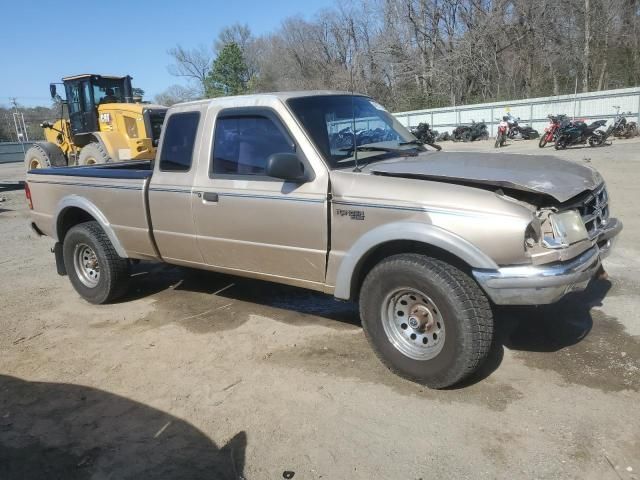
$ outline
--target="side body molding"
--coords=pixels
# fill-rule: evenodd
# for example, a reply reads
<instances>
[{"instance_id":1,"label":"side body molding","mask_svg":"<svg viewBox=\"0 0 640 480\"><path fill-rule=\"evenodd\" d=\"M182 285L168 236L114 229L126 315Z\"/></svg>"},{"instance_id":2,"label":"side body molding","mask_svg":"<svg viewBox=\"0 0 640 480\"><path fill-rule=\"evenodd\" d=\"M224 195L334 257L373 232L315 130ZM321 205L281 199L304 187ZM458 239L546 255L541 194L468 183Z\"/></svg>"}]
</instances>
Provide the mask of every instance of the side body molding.
<instances>
[{"instance_id":1,"label":"side body molding","mask_svg":"<svg viewBox=\"0 0 640 480\"><path fill-rule=\"evenodd\" d=\"M96 219L109 238L119 256L123 258L128 258L128 256L114 232L108 220L96 206L86 198L76 195L68 195L60 200L57 206L54 218L55 220L55 240L59 241L60 235L61 219L65 210L75 207L85 211Z\"/></svg>"},{"instance_id":2,"label":"side body molding","mask_svg":"<svg viewBox=\"0 0 640 480\"><path fill-rule=\"evenodd\" d=\"M375 248L387 242L402 240L415 241L440 248L461 259L475 269L497 269L498 265L483 252L462 237L436 226L417 222L396 222L380 226L368 232L359 238L346 253L337 272L334 294L335 298L350 299L353 275L362 259Z\"/></svg>"}]
</instances>

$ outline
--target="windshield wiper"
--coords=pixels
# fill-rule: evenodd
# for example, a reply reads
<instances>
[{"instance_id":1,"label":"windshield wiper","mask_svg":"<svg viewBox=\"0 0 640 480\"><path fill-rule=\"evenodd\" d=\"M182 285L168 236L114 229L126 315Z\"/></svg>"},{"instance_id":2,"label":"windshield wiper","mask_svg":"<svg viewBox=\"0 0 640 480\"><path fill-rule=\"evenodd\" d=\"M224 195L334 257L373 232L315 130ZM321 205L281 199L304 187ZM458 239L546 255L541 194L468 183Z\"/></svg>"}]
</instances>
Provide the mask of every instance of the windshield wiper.
<instances>
[{"instance_id":1,"label":"windshield wiper","mask_svg":"<svg viewBox=\"0 0 640 480\"><path fill-rule=\"evenodd\" d=\"M384 153L391 153L396 154L400 156L417 156L417 152L410 150L393 148L374 146L362 145L354 147L349 147L341 148L338 150L345 152L349 155L355 152L374 152L378 151Z\"/></svg>"},{"instance_id":2,"label":"windshield wiper","mask_svg":"<svg viewBox=\"0 0 640 480\"><path fill-rule=\"evenodd\" d=\"M399 142L398 145L401 146L412 145L416 145L420 146L424 145L424 142L422 142L419 140L416 139L414 140Z\"/></svg>"},{"instance_id":3,"label":"windshield wiper","mask_svg":"<svg viewBox=\"0 0 640 480\"><path fill-rule=\"evenodd\" d=\"M407 157L419 155L414 150L402 149L383 147L368 145L360 145L355 147L347 147L338 149L341 151L347 152L347 155L350 155L355 152L370 152L391 153L398 156L403 156ZM365 167L372 161L370 160L364 163L363 167ZM360 172L361 170L357 164L355 171Z\"/></svg>"}]
</instances>

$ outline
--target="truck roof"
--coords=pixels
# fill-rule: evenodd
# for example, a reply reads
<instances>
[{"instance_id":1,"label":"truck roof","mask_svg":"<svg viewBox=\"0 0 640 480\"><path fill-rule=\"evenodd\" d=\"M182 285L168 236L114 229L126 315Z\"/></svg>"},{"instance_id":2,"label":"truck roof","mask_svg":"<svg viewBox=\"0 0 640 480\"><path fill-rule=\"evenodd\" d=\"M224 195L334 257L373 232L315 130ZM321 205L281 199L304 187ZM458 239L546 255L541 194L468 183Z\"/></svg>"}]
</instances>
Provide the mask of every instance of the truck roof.
<instances>
[{"instance_id":1,"label":"truck roof","mask_svg":"<svg viewBox=\"0 0 640 480\"><path fill-rule=\"evenodd\" d=\"M315 96L334 95L362 95L356 92L325 90L308 90L306 91L295 91L273 92L253 94L229 96L198 100L176 104L174 105L177 106L203 104L230 103L228 101L238 100L249 101L267 98L278 99L284 101L294 98Z\"/></svg>"}]
</instances>

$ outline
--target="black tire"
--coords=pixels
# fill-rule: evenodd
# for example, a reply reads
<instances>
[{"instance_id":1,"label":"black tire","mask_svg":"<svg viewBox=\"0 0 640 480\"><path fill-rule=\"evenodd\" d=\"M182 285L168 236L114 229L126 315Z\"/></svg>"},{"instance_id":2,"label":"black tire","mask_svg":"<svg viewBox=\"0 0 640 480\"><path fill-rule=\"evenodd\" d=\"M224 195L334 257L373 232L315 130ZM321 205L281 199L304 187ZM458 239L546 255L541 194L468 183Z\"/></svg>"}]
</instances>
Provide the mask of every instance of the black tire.
<instances>
[{"instance_id":1,"label":"black tire","mask_svg":"<svg viewBox=\"0 0 640 480\"><path fill-rule=\"evenodd\" d=\"M490 349L493 333L493 318L489 301L476 283L462 271L445 262L419 254L403 254L390 257L374 267L365 278L360 294L360 314L365 334L377 356L391 371L403 377L433 388L445 388L458 383L473 373L484 361ZM433 357L424 360L411 358L396 347L385 330L385 305L389 305L388 300L394 298L394 292L406 288L417 290L433 301L434 313L438 312L444 325L441 349Z\"/></svg>"},{"instance_id":2,"label":"black tire","mask_svg":"<svg viewBox=\"0 0 640 480\"><path fill-rule=\"evenodd\" d=\"M115 300L126 292L129 281L129 261L119 256L105 232L96 221L85 222L71 228L66 235L63 242L63 255L65 267L72 285L82 298L93 304L102 304ZM82 267L75 262L77 257L86 246L94 253L97 264L98 277L95 286L87 285L87 279L83 280Z\"/></svg>"},{"instance_id":3,"label":"black tire","mask_svg":"<svg viewBox=\"0 0 640 480\"><path fill-rule=\"evenodd\" d=\"M111 157L110 157L106 151L100 143L95 142L88 144L81 149L78 159L78 165L83 165L102 164L107 163L112 161Z\"/></svg>"},{"instance_id":4,"label":"black tire","mask_svg":"<svg viewBox=\"0 0 640 480\"><path fill-rule=\"evenodd\" d=\"M547 135L546 133L540 137L539 144L538 144L540 148L544 148L546 146L547 142Z\"/></svg>"},{"instance_id":5,"label":"black tire","mask_svg":"<svg viewBox=\"0 0 640 480\"><path fill-rule=\"evenodd\" d=\"M33 169L56 167L65 166L67 163L66 157L60 148L55 144L48 142L41 142L32 145L25 153L25 167L27 171Z\"/></svg>"},{"instance_id":6,"label":"black tire","mask_svg":"<svg viewBox=\"0 0 640 480\"><path fill-rule=\"evenodd\" d=\"M595 147L602 146L604 143L604 135L595 134L588 138L588 143L590 147Z\"/></svg>"},{"instance_id":7,"label":"black tire","mask_svg":"<svg viewBox=\"0 0 640 480\"><path fill-rule=\"evenodd\" d=\"M566 140L563 138L561 137L556 140L554 147L557 150L562 150L566 149L567 145Z\"/></svg>"}]
</instances>

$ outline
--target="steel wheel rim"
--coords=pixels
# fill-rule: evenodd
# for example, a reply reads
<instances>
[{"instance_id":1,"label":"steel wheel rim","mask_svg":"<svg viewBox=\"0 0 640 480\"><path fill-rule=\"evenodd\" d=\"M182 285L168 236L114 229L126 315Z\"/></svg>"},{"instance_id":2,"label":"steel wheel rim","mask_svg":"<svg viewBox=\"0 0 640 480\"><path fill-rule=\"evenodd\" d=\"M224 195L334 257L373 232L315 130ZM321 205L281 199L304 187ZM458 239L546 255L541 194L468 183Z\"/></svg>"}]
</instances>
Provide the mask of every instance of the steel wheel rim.
<instances>
[{"instance_id":1,"label":"steel wheel rim","mask_svg":"<svg viewBox=\"0 0 640 480\"><path fill-rule=\"evenodd\" d=\"M36 169L41 168L41 164L39 160L35 158L30 161L30 169Z\"/></svg>"},{"instance_id":2,"label":"steel wheel rim","mask_svg":"<svg viewBox=\"0 0 640 480\"><path fill-rule=\"evenodd\" d=\"M74 255L74 268L77 275L81 282L86 286L93 289L98 283L100 279L100 267L96 253L92 248L85 244L79 244L75 246Z\"/></svg>"},{"instance_id":3,"label":"steel wheel rim","mask_svg":"<svg viewBox=\"0 0 640 480\"><path fill-rule=\"evenodd\" d=\"M384 300L381 313L384 331L392 345L404 355L415 360L429 360L437 356L441 351L446 340L445 323L439 309L431 298L418 290L411 288L399 288L390 293Z\"/></svg>"}]
</instances>

